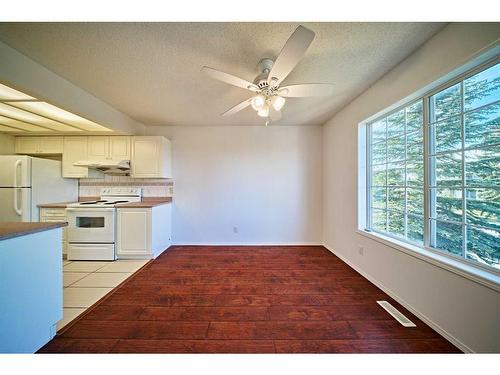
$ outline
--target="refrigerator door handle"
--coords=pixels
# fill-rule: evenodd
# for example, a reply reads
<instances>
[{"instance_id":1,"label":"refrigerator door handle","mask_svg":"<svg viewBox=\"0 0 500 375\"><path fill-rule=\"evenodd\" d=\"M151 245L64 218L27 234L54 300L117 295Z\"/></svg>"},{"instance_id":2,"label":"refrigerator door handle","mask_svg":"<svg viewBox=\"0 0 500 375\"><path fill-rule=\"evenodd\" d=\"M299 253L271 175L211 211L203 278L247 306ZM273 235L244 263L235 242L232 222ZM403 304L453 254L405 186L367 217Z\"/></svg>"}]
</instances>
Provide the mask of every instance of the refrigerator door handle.
<instances>
[{"instance_id":1,"label":"refrigerator door handle","mask_svg":"<svg viewBox=\"0 0 500 375\"><path fill-rule=\"evenodd\" d=\"M16 213L20 216L22 216L22 209L21 210L18 206L18 191L22 189L20 188L14 188L14 198L13 207ZM22 198L22 193L21 196ZM22 207L22 203L21 206Z\"/></svg>"},{"instance_id":2,"label":"refrigerator door handle","mask_svg":"<svg viewBox=\"0 0 500 375\"><path fill-rule=\"evenodd\" d=\"M14 165L14 187L18 187L17 173L19 166L23 165L22 164L22 159L17 159Z\"/></svg>"}]
</instances>

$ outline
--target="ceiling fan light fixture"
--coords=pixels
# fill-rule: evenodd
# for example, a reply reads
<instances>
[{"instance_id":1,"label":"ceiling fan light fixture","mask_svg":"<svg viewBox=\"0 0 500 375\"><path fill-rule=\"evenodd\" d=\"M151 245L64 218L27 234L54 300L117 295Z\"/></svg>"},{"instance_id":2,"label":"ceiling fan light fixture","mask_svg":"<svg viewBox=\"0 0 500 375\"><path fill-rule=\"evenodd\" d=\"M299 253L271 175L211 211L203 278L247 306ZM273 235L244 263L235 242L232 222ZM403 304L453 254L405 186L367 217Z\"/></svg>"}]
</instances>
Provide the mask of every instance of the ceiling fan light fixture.
<instances>
[{"instance_id":1,"label":"ceiling fan light fixture","mask_svg":"<svg viewBox=\"0 0 500 375\"><path fill-rule=\"evenodd\" d=\"M276 111L280 111L283 107L286 101L286 99L278 95L272 96L271 103L273 107Z\"/></svg>"},{"instance_id":2,"label":"ceiling fan light fixture","mask_svg":"<svg viewBox=\"0 0 500 375\"><path fill-rule=\"evenodd\" d=\"M261 94L258 94L251 99L251 105L253 109L257 111L261 110L264 106L266 102L266 98Z\"/></svg>"},{"instance_id":3,"label":"ceiling fan light fixture","mask_svg":"<svg viewBox=\"0 0 500 375\"><path fill-rule=\"evenodd\" d=\"M269 107L270 106L266 105L257 111L258 116L263 117L268 117L269 115Z\"/></svg>"},{"instance_id":4,"label":"ceiling fan light fixture","mask_svg":"<svg viewBox=\"0 0 500 375\"><path fill-rule=\"evenodd\" d=\"M250 106L257 112L258 116L265 118L269 121L279 121L282 115L281 110L285 104L286 98L291 97L297 98L304 97L324 96L331 95L331 85L325 84L302 84L280 87L290 73L304 56L315 36L314 32L303 26L299 25L288 39L276 59L265 58L260 61L258 65L259 74L254 79L253 83L233 75L205 66L200 70L205 74L224 83L252 91L254 96L243 101L222 114L222 116L230 116Z\"/></svg>"}]
</instances>

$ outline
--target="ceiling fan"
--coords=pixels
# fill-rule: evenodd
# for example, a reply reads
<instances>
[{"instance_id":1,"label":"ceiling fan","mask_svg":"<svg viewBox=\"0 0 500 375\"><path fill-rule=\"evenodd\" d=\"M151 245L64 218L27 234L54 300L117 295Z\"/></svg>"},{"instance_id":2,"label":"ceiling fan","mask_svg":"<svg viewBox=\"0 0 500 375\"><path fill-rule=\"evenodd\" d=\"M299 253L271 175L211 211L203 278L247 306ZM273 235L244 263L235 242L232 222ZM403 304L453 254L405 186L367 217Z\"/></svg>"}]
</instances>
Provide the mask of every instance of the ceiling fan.
<instances>
[{"instance_id":1,"label":"ceiling fan","mask_svg":"<svg viewBox=\"0 0 500 375\"><path fill-rule=\"evenodd\" d=\"M221 115L225 117L232 115L250 106L257 112L258 116L266 118L266 127L270 121L279 121L282 115L281 110L286 102L285 98L302 97L327 96L333 94L333 84L319 83L290 85L282 87L281 84L302 58L315 36L314 32L301 25L300 24L287 41L276 59L266 58L261 59L258 65L259 73L252 82L218 70L205 66L200 70L210 77L235 86L254 92L254 96L238 104Z\"/></svg>"}]
</instances>

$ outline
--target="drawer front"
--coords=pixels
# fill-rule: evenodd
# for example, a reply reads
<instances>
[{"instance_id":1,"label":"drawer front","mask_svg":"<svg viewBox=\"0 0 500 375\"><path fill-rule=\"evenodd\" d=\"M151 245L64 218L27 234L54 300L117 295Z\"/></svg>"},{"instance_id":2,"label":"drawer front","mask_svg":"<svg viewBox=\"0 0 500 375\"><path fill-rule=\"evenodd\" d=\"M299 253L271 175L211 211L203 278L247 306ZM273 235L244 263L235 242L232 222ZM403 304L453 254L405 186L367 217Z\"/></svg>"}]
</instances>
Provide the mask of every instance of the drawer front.
<instances>
[{"instance_id":1,"label":"drawer front","mask_svg":"<svg viewBox=\"0 0 500 375\"><path fill-rule=\"evenodd\" d=\"M115 249L115 244L77 244L69 243L67 250L67 260L116 260Z\"/></svg>"},{"instance_id":2,"label":"drawer front","mask_svg":"<svg viewBox=\"0 0 500 375\"><path fill-rule=\"evenodd\" d=\"M67 220L66 216L41 216L40 221L43 222L67 222Z\"/></svg>"},{"instance_id":3,"label":"drawer front","mask_svg":"<svg viewBox=\"0 0 500 375\"><path fill-rule=\"evenodd\" d=\"M49 208L41 208L40 211L40 217L49 219L52 218L64 218L63 222L64 220L65 222L66 214L66 210L63 208L59 209Z\"/></svg>"}]
</instances>

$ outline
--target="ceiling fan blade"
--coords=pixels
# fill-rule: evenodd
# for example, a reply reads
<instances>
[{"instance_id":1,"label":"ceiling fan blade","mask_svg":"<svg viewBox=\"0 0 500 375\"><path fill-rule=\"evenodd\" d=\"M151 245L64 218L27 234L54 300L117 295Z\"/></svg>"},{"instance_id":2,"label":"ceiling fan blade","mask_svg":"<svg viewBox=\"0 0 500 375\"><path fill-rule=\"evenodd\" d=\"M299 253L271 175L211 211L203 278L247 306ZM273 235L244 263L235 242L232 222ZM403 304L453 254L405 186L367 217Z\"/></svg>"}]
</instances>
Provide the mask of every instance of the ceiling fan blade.
<instances>
[{"instance_id":1,"label":"ceiling fan blade","mask_svg":"<svg viewBox=\"0 0 500 375\"><path fill-rule=\"evenodd\" d=\"M334 90L334 85L330 84L300 84L287 86L283 87L278 90L278 95L285 97L307 97L328 96L333 94Z\"/></svg>"},{"instance_id":2,"label":"ceiling fan blade","mask_svg":"<svg viewBox=\"0 0 500 375\"><path fill-rule=\"evenodd\" d=\"M251 103L251 98L248 99L240 103L223 113L221 116L226 117L230 116L244 109L250 105Z\"/></svg>"},{"instance_id":3,"label":"ceiling fan blade","mask_svg":"<svg viewBox=\"0 0 500 375\"><path fill-rule=\"evenodd\" d=\"M226 83L232 85L255 92L259 91L258 87L252 83L243 79L227 73L205 66L200 70L207 75L212 78Z\"/></svg>"},{"instance_id":4,"label":"ceiling fan blade","mask_svg":"<svg viewBox=\"0 0 500 375\"><path fill-rule=\"evenodd\" d=\"M269 74L267 81L270 86L274 87L284 80L293 69L304 56L308 48L315 36L314 32L300 25L293 33L287 41L280 53L274 62L273 66Z\"/></svg>"},{"instance_id":5,"label":"ceiling fan blade","mask_svg":"<svg viewBox=\"0 0 500 375\"><path fill-rule=\"evenodd\" d=\"M278 111L274 110L271 106L269 113L269 118L274 122L281 120L282 116L282 115L281 111Z\"/></svg>"}]
</instances>

